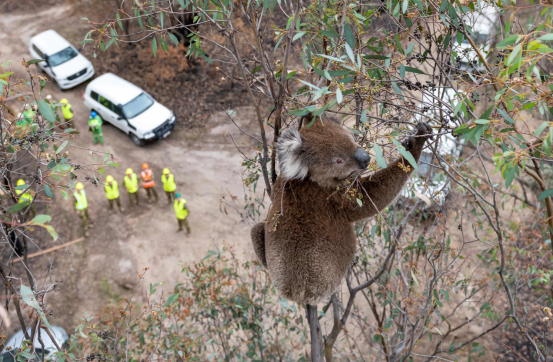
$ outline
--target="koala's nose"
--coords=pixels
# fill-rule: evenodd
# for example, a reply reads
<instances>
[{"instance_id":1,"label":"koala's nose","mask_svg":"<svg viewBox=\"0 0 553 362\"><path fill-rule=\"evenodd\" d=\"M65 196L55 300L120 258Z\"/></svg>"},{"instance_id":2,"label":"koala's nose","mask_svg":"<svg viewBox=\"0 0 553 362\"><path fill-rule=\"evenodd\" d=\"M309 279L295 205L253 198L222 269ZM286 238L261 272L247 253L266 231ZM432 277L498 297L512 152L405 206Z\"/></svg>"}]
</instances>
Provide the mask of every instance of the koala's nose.
<instances>
[{"instance_id":1,"label":"koala's nose","mask_svg":"<svg viewBox=\"0 0 553 362\"><path fill-rule=\"evenodd\" d=\"M371 157L370 156L365 150L360 147L354 152L354 157L361 169L365 169L369 165Z\"/></svg>"}]
</instances>

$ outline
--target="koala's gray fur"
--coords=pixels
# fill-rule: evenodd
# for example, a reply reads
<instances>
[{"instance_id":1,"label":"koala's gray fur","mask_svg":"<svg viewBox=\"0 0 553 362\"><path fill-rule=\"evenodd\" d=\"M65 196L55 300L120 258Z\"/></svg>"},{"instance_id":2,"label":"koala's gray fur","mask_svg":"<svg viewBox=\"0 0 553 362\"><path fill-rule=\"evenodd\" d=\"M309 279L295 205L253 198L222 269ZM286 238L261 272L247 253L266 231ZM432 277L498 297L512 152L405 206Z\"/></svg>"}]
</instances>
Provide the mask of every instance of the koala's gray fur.
<instances>
[{"instance_id":1,"label":"koala's gray fur","mask_svg":"<svg viewBox=\"0 0 553 362\"><path fill-rule=\"evenodd\" d=\"M337 122L317 120L311 127L305 127L300 131L290 128L283 132L276 146L280 173L273 187L272 203L266 221L253 226L251 233L254 249L260 261L268 270L274 285L283 297L296 302L315 305L336 291L352 262L356 248L356 239L353 222L373 216L392 202L400 192L410 175L399 167L400 163L410 165L402 157L370 176L361 178L359 191L363 192L363 206L359 206L355 200L347 200L336 188L349 178L364 171L367 163L360 164L354 153L360 152L349 132ZM418 162L426 139L432 134L432 129L424 123L418 123L415 136L405 140L404 145Z\"/></svg>"}]
</instances>

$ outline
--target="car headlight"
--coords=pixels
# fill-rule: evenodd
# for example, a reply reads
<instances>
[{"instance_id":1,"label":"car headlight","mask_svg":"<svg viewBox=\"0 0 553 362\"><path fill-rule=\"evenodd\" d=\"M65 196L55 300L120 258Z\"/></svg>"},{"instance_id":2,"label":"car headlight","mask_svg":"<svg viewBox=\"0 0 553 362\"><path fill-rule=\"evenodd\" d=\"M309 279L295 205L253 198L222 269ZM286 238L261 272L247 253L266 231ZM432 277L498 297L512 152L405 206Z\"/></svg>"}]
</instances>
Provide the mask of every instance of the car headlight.
<instances>
[{"instance_id":1,"label":"car headlight","mask_svg":"<svg viewBox=\"0 0 553 362\"><path fill-rule=\"evenodd\" d=\"M154 132L150 132L146 134L145 133L144 138L149 139L155 137L155 133Z\"/></svg>"},{"instance_id":2,"label":"car headlight","mask_svg":"<svg viewBox=\"0 0 553 362\"><path fill-rule=\"evenodd\" d=\"M176 119L176 116L173 114L171 118L169 120L170 123L174 123Z\"/></svg>"}]
</instances>

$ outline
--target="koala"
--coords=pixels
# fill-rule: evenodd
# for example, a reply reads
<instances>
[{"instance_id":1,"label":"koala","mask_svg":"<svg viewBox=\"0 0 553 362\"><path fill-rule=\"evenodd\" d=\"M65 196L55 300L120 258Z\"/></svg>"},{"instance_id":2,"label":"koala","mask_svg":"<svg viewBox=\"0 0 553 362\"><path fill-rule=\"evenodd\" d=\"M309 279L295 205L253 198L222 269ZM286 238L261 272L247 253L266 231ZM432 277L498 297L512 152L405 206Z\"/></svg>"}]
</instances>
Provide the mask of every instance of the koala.
<instances>
[{"instance_id":1,"label":"koala","mask_svg":"<svg viewBox=\"0 0 553 362\"><path fill-rule=\"evenodd\" d=\"M350 132L334 120L316 120L314 124L299 131L291 126L281 134L276 146L280 172L273 186L272 202L266 221L257 224L250 230L254 250L261 264L267 269L276 288L282 297L301 304L315 305L332 295L340 285L353 260L356 249L356 237L354 229L354 222L373 216L388 205L395 199L411 174L398 164L409 165L407 160L401 157L370 176L360 177L370 163L370 156L354 142ZM418 123L414 134L402 143L418 162L425 143L432 133L432 129L424 123ZM337 190L347 180L357 176L360 180L356 190L363 193L363 205L359 206L356 200L344 197L344 190ZM311 121L312 116L307 116L303 123Z\"/></svg>"}]
</instances>

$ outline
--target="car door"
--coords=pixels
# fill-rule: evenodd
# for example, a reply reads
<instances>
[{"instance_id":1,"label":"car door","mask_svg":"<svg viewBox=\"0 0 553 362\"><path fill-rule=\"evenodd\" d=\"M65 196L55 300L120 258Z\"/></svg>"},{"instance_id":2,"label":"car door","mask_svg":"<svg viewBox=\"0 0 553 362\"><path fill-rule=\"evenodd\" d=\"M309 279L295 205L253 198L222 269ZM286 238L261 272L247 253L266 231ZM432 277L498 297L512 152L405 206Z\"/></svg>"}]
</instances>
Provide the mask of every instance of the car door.
<instances>
[{"instance_id":1,"label":"car door","mask_svg":"<svg viewBox=\"0 0 553 362\"><path fill-rule=\"evenodd\" d=\"M98 110L103 121L105 121L117 126L117 121L115 120L119 117L112 110L113 103L109 100L101 95L99 95L99 100L98 100L101 105Z\"/></svg>"},{"instance_id":2,"label":"car door","mask_svg":"<svg viewBox=\"0 0 553 362\"><path fill-rule=\"evenodd\" d=\"M116 114L116 117L113 124L127 134L129 133L129 124L122 111L120 106L118 106L114 104L112 104L112 112Z\"/></svg>"}]
</instances>

